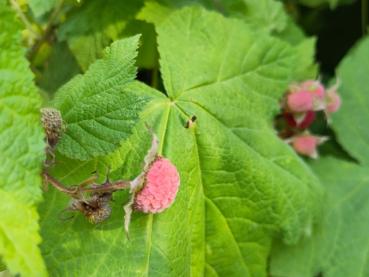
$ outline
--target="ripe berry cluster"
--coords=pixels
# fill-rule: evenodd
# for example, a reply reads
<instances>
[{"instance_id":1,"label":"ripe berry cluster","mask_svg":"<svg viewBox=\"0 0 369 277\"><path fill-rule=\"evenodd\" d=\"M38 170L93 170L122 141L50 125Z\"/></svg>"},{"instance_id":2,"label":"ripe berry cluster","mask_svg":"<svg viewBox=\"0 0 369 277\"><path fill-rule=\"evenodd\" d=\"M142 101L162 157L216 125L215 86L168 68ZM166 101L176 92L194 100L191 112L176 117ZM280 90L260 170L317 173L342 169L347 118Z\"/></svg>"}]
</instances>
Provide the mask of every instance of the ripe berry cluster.
<instances>
[{"instance_id":1,"label":"ripe berry cluster","mask_svg":"<svg viewBox=\"0 0 369 277\"><path fill-rule=\"evenodd\" d=\"M317 147L328 139L326 137L317 136L310 133L309 129L316 119L319 112L324 113L326 119L329 122L331 114L337 111L340 107L341 103L341 99L337 92L338 84L335 85L329 88L325 88L321 82L316 80L308 80L298 84L291 84L281 103L282 112L280 116L278 116L279 121L278 128L280 130L279 135L289 143L290 143L296 152L302 155L314 158L318 157Z\"/></svg>"}]
</instances>

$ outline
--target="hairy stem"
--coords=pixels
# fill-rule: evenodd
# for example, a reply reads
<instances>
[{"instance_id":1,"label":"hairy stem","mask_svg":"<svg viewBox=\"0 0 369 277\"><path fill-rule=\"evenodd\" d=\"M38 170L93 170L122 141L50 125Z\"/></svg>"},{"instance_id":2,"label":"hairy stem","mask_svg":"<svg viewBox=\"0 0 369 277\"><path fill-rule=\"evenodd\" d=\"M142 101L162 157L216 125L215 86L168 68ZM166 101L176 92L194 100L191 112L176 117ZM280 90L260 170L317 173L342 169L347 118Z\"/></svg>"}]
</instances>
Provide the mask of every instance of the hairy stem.
<instances>
[{"instance_id":1,"label":"hairy stem","mask_svg":"<svg viewBox=\"0 0 369 277\"><path fill-rule=\"evenodd\" d=\"M74 198L79 198L84 193L102 193L109 192L111 193L120 190L127 189L131 186L129 181L120 180L110 183L111 182L106 182L100 185L95 183L91 184L89 187L77 186L68 187L64 185L57 180L46 172L44 172L43 175L44 180L51 184L55 188L60 191Z\"/></svg>"},{"instance_id":2,"label":"hairy stem","mask_svg":"<svg viewBox=\"0 0 369 277\"><path fill-rule=\"evenodd\" d=\"M364 37L367 33L368 17L368 8L369 10L368 1L366 0L362 0L361 3L361 15L362 33Z\"/></svg>"}]
</instances>

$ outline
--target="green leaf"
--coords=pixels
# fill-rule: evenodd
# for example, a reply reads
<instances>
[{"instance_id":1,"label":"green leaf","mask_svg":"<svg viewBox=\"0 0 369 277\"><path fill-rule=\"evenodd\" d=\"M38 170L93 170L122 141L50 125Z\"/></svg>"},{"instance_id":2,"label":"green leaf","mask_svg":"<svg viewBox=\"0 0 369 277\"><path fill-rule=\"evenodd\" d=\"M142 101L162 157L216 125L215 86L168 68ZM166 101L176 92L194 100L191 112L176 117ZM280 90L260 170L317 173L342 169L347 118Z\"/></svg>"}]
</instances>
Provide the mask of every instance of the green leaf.
<instances>
[{"instance_id":1,"label":"green leaf","mask_svg":"<svg viewBox=\"0 0 369 277\"><path fill-rule=\"evenodd\" d=\"M147 1L144 5L140 11L136 16L136 18L147 22L155 24L159 24L165 20L174 10L175 9L172 9L167 6L162 5L156 2Z\"/></svg>"},{"instance_id":2,"label":"green leaf","mask_svg":"<svg viewBox=\"0 0 369 277\"><path fill-rule=\"evenodd\" d=\"M298 60L297 64L295 77L295 81L302 81L308 79L316 79L318 74L318 67L315 61L315 55L316 37L310 37L308 39L298 25L294 22L292 18L288 18L286 27L283 31L278 33L276 37L280 38L289 43L295 48L298 54L297 56Z\"/></svg>"},{"instance_id":3,"label":"green leaf","mask_svg":"<svg viewBox=\"0 0 369 277\"><path fill-rule=\"evenodd\" d=\"M232 0L234 1L224 0L208 3L208 1L203 0L199 2L208 8L220 11L226 15L239 18L243 20L250 25L253 29L271 32L275 31L280 32L286 28L288 18L284 10L283 5L281 2L273 0ZM181 5L176 1L169 1L161 0L160 4L156 2L147 1L144 6L138 14L136 18L152 23L158 24L166 19L176 7ZM196 1L183 1L189 4L195 4Z\"/></svg>"},{"instance_id":4,"label":"green leaf","mask_svg":"<svg viewBox=\"0 0 369 277\"><path fill-rule=\"evenodd\" d=\"M295 75L296 81L303 81L309 79L316 79L318 72L318 66L314 63L315 56L315 52L316 38L312 37L313 38L307 38L298 44L294 46L298 55L298 61L296 70Z\"/></svg>"},{"instance_id":5,"label":"green leaf","mask_svg":"<svg viewBox=\"0 0 369 277\"><path fill-rule=\"evenodd\" d=\"M146 101L145 99L125 90L125 86L134 80L136 73L135 59L137 55L139 36L117 41L105 50L104 58L95 62L84 75L78 75L57 91L55 106L61 111L63 119L66 124L66 131L58 144L58 151L70 158L84 160L103 155L113 151L118 147L120 142L129 136L133 127L139 118L139 113Z\"/></svg>"},{"instance_id":6,"label":"green leaf","mask_svg":"<svg viewBox=\"0 0 369 277\"><path fill-rule=\"evenodd\" d=\"M279 32L285 29L287 22L287 16L284 10L283 3L273 0L238 0L232 1L226 0L222 0L221 3L227 13L242 18L245 22L249 24L254 28L258 30L262 29L270 32L274 31Z\"/></svg>"},{"instance_id":7,"label":"green leaf","mask_svg":"<svg viewBox=\"0 0 369 277\"><path fill-rule=\"evenodd\" d=\"M16 194L12 192L8 192L0 188L0 195L1 199L0 206L0 211L2 215L0 226L0 252L9 270L13 273L19 273L25 276L47 276L45 265L38 246L41 241L38 222L39 218L36 208L32 205L19 201Z\"/></svg>"},{"instance_id":8,"label":"green leaf","mask_svg":"<svg viewBox=\"0 0 369 277\"><path fill-rule=\"evenodd\" d=\"M293 76L296 59L293 48L280 40L251 32L245 23L239 20L225 18L218 14L199 8L187 8L175 12L157 27L161 68L167 95L138 82L128 83L126 90L152 99L142 112L142 120L135 130L131 138L123 143L120 149L106 160L115 170L113 177L118 178L133 178L141 169L143 157L150 144L150 135L144 126L146 122L154 129L161 141L159 152L170 159L177 167L181 176L181 185L176 201L169 209L158 215L145 215L134 213L130 229L130 241L124 237L122 204L127 201L127 194L121 193L114 197L112 219L93 228L80 214L69 222L58 222L57 215L68 204L68 199L53 190L46 195L47 200L41 210L45 210L42 223L45 240L43 248L50 272L54 275L98 276L103 275L146 276L266 276L267 260L273 238L280 235L286 242L292 243L309 231L318 211L321 192L318 183L307 167L284 142L277 137L272 126L272 118L278 107L278 101ZM68 179L72 184L90 175L78 175L84 170L77 167L73 172L75 177ZM197 115L197 120L192 128L185 128L186 122L192 115ZM59 178L71 175L61 168ZM95 263L91 267L92 256Z\"/></svg>"},{"instance_id":9,"label":"green leaf","mask_svg":"<svg viewBox=\"0 0 369 277\"><path fill-rule=\"evenodd\" d=\"M0 94L0 155L2 159L0 166L0 212L1 216L0 231L0 255L10 271L15 274L19 273L25 276L46 276L46 270L38 246L40 239L38 232L38 217L34 206L41 198L41 179L40 175L44 158L44 136L39 117L39 111L41 100L33 81L33 75L30 71L28 61L24 58L25 52L21 45L21 26L11 9L1 0L0 5L0 28L1 32L0 39Z\"/></svg>"},{"instance_id":10,"label":"green leaf","mask_svg":"<svg viewBox=\"0 0 369 277\"><path fill-rule=\"evenodd\" d=\"M31 9L35 17L39 17L45 14L50 11L51 11L58 1L59 0L27 0L27 2Z\"/></svg>"},{"instance_id":11,"label":"green leaf","mask_svg":"<svg viewBox=\"0 0 369 277\"><path fill-rule=\"evenodd\" d=\"M369 70L369 38L365 38L356 45L343 60L340 64L337 71L337 78L341 84L338 91L342 99L342 106L340 110L332 116L333 122L333 127L337 135L337 139L347 152L363 164L369 164L369 131L367 127L367 121L369 117L369 89L367 85L367 73Z\"/></svg>"},{"instance_id":12,"label":"green leaf","mask_svg":"<svg viewBox=\"0 0 369 277\"><path fill-rule=\"evenodd\" d=\"M102 56L103 49L113 41L121 37L121 34L129 20L134 18L134 16L138 11L144 2L140 0L131 1L101 0L88 0L80 7L69 14L66 21L60 28L58 32L58 36L59 40L66 40L71 50L74 54L78 62L83 70L87 70L89 65Z\"/></svg>"},{"instance_id":13,"label":"green leaf","mask_svg":"<svg viewBox=\"0 0 369 277\"><path fill-rule=\"evenodd\" d=\"M310 277L317 276L319 272L325 277L354 277L369 276L369 267L367 254L369 249L369 239L368 235L369 225L369 181L368 174L369 168L332 158L324 158L314 163L313 167L326 187L327 195L324 211L324 219L321 225L313 235L295 246L276 245L271 262L271 275L281 277Z\"/></svg>"}]
</instances>

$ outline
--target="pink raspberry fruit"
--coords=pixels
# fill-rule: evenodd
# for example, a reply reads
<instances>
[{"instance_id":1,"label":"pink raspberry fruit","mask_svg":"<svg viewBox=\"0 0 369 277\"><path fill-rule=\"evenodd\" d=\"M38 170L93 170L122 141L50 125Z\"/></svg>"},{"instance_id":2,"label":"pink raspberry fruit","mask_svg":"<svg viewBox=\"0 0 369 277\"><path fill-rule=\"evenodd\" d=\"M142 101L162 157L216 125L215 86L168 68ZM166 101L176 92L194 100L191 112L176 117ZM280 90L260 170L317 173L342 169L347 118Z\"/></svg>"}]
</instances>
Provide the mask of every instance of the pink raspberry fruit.
<instances>
[{"instance_id":1,"label":"pink raspberry fruit","mask_svg":"<svg viewBox=\"0 0 369 277\"><path fill-rule=\"evenodd\" d=\"M323 137L314 136L309 134L301 134L303 135L299 135L292 138L292 145L296 152L302 155L304 155L312 158L316 158L318 157L317 146L321 144L327 140L327 138Z\"/></svg>"},{"instance_id":2,"label":"pink raspberry fruit","mask_svg":"<svg viewBox=\"0 0 369 277\"><path fill-rule=\"evenodd\" d=\"M145 181L143 187L136 195L134 202L134 209L146 213L159 213L167 208L174 202L180 183L180 179L179 174L176 168L169 160L159 156L150 166L145 176Z\"/></svg>"}]
</instances>

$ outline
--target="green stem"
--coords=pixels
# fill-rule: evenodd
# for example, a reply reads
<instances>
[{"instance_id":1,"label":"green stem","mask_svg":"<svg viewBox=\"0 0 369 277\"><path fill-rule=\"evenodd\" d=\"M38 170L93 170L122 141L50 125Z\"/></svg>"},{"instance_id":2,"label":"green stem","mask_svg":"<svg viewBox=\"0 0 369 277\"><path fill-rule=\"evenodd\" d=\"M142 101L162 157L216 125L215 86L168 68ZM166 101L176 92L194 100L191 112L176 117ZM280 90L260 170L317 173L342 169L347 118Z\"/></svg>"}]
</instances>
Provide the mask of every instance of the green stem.
<instances>
[{"instance_id":1,"label":"green stem","mask_svg":"<svg viewBox=\"0 0 369 277\"><path fill-rule=\"evenodd\" d=\"M17 0L10 0L10 2L13 8L17 14L20 19L32 35L35 40L39 35L39 33L34 29L32 24L27 17L23 12Z\"/></svg>"}]
</instances>

